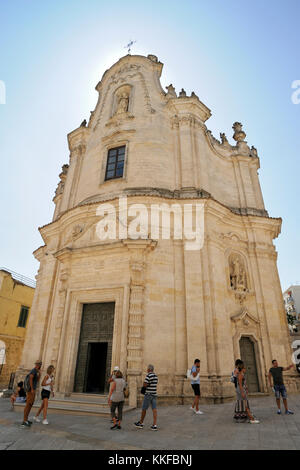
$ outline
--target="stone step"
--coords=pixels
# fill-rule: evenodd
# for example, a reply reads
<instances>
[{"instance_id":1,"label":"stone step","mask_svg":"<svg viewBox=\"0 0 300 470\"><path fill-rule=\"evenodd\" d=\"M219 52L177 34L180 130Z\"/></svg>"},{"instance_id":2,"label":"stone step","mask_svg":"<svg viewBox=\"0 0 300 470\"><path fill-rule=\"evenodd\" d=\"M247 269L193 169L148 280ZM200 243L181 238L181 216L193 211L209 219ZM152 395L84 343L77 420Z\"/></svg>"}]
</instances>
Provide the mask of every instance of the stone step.
<instances>
[{"instance_id":1,"label":"stone step","mask_svg":"<svg viewBox=\"0 0 300 470\"><path fill-rule=\"evenodd\" d=\"M85 403L81 401L77 401L77 402L69 400L57 400L53 399L49 401L48 408L49 412L60 412L64 413L77 414L79 415L83 414L90 415L103 416L110 417L110 409L108 405L91 403ZM123 414L135 408L127 406L125 405L123 409ZM15 408L24 408L26 404L19 403L15 403ZM36 411L40 406L41 402L37 402L32 406Z\"/></svg>"},{"instance_id":2,"label":"stone step","mask_svg":"<svg viewBox=\"0 0 300 470\"><path fill-rule=\"evenodd\" d=\"M89 409L107 409L109 408L108 403L106 398L106 400L102 402L98 401L93 401L95 402L89 401L78 400L67 398L63 399L56 398L52 398L49 402L49 407L51 403L52 406L56 405L70 407L70 406L75 408L82 409L82 408Z\"/></svg>"},{"instance_id":3,"label":"stone step","mask_svg":"<svg viewBox=\"0 0 300 470\"><path fill-rule=\"evenodd\" d=\"M69 396L65 396L64 399L66 400L79 401L97 403L103 403L107 404L108 396L108 394L97 394L77 393L71 393Z\"/></svg>"},{"instance_id":4,"label":"stone step","mask_svg":"<svg viewBox=\"0 0 300 470\"><path fill-rule=\"evenodd\" d=\"M248 392L248 396L253 398L254 397L266 397L271 395L270 393L260 392Z\"/></svg>"}]
</instances>

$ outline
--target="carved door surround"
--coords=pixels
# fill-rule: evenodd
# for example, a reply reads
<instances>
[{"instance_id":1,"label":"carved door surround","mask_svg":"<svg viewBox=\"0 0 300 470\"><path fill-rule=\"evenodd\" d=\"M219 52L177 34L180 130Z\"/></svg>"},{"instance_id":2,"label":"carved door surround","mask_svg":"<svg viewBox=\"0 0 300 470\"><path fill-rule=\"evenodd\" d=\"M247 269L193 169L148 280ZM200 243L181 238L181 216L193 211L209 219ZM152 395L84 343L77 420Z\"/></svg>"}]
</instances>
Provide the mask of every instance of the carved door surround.
<instances>
[{"instance_id":1,"label":"carved door surround","mask_svg":"<svg viewBox=\"0 0 300 470\"><path fill-rule=\"evenodd\" d=\"M58 360L58 367L56 379L57 387L57 391L67 393L72 393L74 385L76 366L78 351L82 318L83 304L114 302L115 304L112 350L112 364L117 364L126 374L126 356L128 313L129 285L117 285L104 286L100 289L89 288L75 289L69 289L66 302L62 328L62 337Z\"/></svg>"},{"instance_id":2,"label":"carved door surround","mask_svg":"<svg viewBox=\"0 0 300 470\"><path fill-rule=\"evenodd\" d=\"M256 360L257 372L259 387L259 391L267 391L265 379L263 371L265 370L261 344L262 340L261 333L261 321L249 312L247 308L242 307L239 311L231 316L234 358L234 361L239 358L241 353L240 348L240 341L242 337L246 337L253 341Z\"/></svg>"}]
</instances>

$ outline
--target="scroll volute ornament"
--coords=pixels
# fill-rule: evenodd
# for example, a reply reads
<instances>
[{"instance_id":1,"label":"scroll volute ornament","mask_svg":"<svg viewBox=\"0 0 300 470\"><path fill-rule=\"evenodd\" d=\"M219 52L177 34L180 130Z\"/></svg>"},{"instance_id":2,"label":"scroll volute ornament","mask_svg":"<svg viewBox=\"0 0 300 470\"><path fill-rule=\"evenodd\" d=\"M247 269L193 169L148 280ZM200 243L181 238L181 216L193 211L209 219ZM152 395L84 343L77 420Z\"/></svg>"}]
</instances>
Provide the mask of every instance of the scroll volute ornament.
<instances>
[{"instance_id":1,"label":"scroll volute ornament","mask_svg":"<svg viewBox=\"0 0 300 470\"><path fill-rule=\"evenodd\" d=\"M244 292L248 291L249 286L248 285L247 275L244 261L240 255L236 254L230 255L229 261L230 281L230 285L233 290L239 292Z\"/></svg>"}]
</instances>

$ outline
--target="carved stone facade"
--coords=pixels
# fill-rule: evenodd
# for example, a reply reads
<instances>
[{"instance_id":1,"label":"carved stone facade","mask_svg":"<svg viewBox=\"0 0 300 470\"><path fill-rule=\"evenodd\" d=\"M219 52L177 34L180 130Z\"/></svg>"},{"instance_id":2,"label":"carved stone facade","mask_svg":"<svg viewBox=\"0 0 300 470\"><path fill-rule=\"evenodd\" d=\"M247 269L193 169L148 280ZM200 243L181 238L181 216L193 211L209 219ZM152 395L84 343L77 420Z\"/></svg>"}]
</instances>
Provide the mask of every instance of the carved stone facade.
<instances>
[{"instance_id":1,"label":"carved stone facade","mask_svg":"<svg viewBox=\"0 0 300 470\"><path fill-rule=\"evenodd\" d=\"M56 388L58 396L74 392L84 305L107 303L114 304L111 365L119 365L127 377L130 390L130 404L134 406L142 399L139 391L148 363L154 363L159 379L158 393L162 402L185 403L193 393L185 372L197 356L201 359L202 398L215 402L233 398L234 390L229 380L235 359L241 355L241 343L251 346L258 379L258 391L267 392L267 374L274 356L283 366L291 362L291 351L276 262L277 256L273 241L280 233L281 219L269 217L264 205L258 177L259 161L257 150L248 146L241 123L234 122L233 144L229 143L224 131L217 140L205 125L212 113L193 91L189 97L183 89L177 94L172 84L163 90L159 81L163 65L153 54L147 57L126 55L106 71L96 88L99 98L87 124L79 127L68 135L70 154L69 166L64 166L56 196L53 221L40 229L45 244L34 253L40 264L36 291L22 359L19 370L20 376L31 368L37 357L42 357L45 368L51 363L57 365ZM175 204L182 208L186 204L201 204L204 209L204 246L198 251L186 251L182 239L152 240L150 235L140 239L99 240L97 233L97 207L104 202L113 205L120 220L119 196L127 196L127 204ZM108 150L125 145L123 177L105 181ZM296 390L296 374L288 372L286 381L290 390Z\"/></svg>"}]
</instances>

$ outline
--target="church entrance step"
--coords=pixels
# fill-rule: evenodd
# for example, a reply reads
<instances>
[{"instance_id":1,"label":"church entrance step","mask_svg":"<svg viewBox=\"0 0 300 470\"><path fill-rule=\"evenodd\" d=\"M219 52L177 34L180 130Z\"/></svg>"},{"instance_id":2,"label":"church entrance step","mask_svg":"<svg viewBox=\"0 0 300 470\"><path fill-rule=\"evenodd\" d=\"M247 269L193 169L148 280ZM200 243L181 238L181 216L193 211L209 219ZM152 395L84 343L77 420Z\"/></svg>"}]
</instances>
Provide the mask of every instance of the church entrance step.
<instances>
[{"instance_id":1,"label":"church entrance step","mask_svg":"<svg viewBox=\"0 0 300 470\"><path fill-rule=\"evenodd\" d=\"M67 399L54 399L49 400L48 408L49 412L60 412L65 413L76 414L80 415L83 414L90 415L103 416L110 417L110 408L106 399L106 403L98 403L78 401ZM123 409L123 414L135 408L125 405ZM42 402L38 401L32 406L35 411L40 407L41 403ZM25 404L20 403L16 403L14 408L24 408Z\"/></svg>"},{"instance_id":2,"label":"church entrance step","mask_svg":"<svg viewBox=\"0 0 300 470\"><path fill-rule=\"evenodd\" d=\"M72 393L68 396L66 396L62 399L67 400L78 401L87 402L100 403L107 404L108 399L108 395L106 394L98 394L78 393Z\"/></svg>"}]
</instances>

